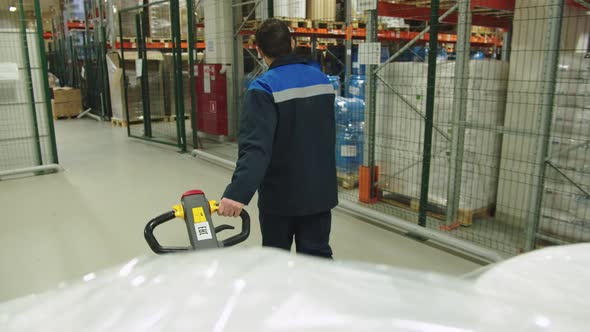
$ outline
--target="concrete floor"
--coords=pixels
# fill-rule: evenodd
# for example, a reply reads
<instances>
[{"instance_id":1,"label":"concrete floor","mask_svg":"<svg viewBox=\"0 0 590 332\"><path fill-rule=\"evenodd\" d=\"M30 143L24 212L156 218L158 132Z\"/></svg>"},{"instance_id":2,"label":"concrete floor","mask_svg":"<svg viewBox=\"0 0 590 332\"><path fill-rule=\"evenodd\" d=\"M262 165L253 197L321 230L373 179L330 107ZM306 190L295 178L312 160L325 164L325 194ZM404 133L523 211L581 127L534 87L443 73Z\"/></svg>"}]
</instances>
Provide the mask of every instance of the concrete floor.
<instances>
[{"instance_id":1,"label":"concrete floor","mask_svg":"<svg viewBox=\"0 0 590 332\"><path fill-rule=\"evenodd\" d=\"M57 174L0 181L0 210L3 214L0 220L0 301L53 287L61 281L79 277L89 272L123 262L134 256L152 254L143 239L143 228L149 219L170 209L184 191L197 188L205 191L209 199L218 199L232 175L229 171L166 147L127 138L125 129L89 120L63 120L56 123L60 161L65 171ZM332 244L336 259L378 263L458 275L477 269L479 265L340 213L334 213ZM163 244L176 245L188 243L183 223L179 221L163 226L158 235ZM254 221L251 236L244 246L259 246L261 241L259 229ZM255 199L247 209L256 221L257 212ZM214 221L238 225L238 220L222 220L218 216Z\"/></svg>"}]
</instances>

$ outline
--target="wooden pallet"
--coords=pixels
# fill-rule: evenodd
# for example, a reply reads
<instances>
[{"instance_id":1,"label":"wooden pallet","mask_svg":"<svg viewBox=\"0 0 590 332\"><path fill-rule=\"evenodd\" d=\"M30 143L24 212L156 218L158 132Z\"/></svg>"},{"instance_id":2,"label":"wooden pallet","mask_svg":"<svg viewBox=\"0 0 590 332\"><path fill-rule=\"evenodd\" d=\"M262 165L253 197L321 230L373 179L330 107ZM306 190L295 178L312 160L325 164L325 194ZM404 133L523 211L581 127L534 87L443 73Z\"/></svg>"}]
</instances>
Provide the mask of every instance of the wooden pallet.
<instances>
[{"instance_id":1,"label":"wooden pallet","mask_svg":"<svg viewBox=\"0 0 590 332\"><path fill-rule=\"evenodd\" d=\"M77 115L63 116L58 116L54 115L53 118L55 120L61 120L72 119L76 119L77 117Z\"/></svg>"},{"instance_id":2,"label":"wooden pallet","mask_svg":"<svg viewBox=\"0 0 590 332\"><path fill-rule=\"evenodd\" d=\"M311 28L312 24L311 20L298 18L278 17L274 17L285 23L288 27L293 28Z\"/></svg>"},{"instance_id":3,"label":"wooden pallet","mask_svg":"<svg viewBox=\"0 0 590 332\"><path fill-rule=\"evenodd\" d=\"M474 209L459 209L457 212L456 222L450 225L444 225L440 229L449 231L457 228L460 226L471 226L475 219L488 218L494 214L494 205ZM392 195L387 195L381 198L382 202L415 212L418 212L420 207L420 199L409 197L399 194L394 194ZM442 220L446 220L446 208L435 204L429 203L427 207L427 215L434 218Z\"/></svg>"},{"instance_id":4,"label":"wooden pallet","mask_svg":"<svg viewBox=\"0 0 590 332\"><path fill-rule=\"evenodd\" d=\"M249 20L248 22L247 20L243 27L244 30L256 30L261 23L263 21L259 20Z\"/></svg>"},{"instance_id":5,"label":"wooden pallet","mask_svg":"<svg viewBox=\"0 0 590 332\"><path fill-rule=\"evenodd\" d=\"M312 27L318 29L339 30L344 30L345 28L345 24L344 22L336 21L313 20L312 23Z\"/></svg>"},{"instance_id":6,"label":"wooden pallet","mask_svg":"<svg viewBox=\"0 0 590 332\"><path fill-rule=\"evenodd\" d=\"M120 127L126 127L130 124L128 122L123 120L112 118L111 119L111 123L113 126Z\"/></svg>"},{"instance_id":7,"label":"wooden pallet","mask_svg":"<svg viewBox=\"0 0 590 332\"><path fill-rule=\"evenodd\" d=\"M355 173L339 172L341 171L337 172L337 177L339 186L345 189L349 190L358 187L359 180L358 175L359 174Z\"/></svg>"},{"instance_id":8,"label":"wooden pallet","mask_svg":"<svg viewBox=\"0 0 590 332\"><path fill-rule=\"evenodd\" d=\"M398 27L388 27L387 24L382 23L378 23L378 30L389 31L408 31L408 28Z\"/></svg>"},{"instance_id":9,"label":"wooden pallet","mask_svg":"<svg viewBox=\"0 0 590 332\"><path fill-rule=\"evenodd\" d=\"M362 21L358 20L360 21L355 21L351 22L352 27L355 29L365 29L366 27L366 22L364 21Z\"/></svg>"},{"instance_id":10,"label":"wooden pallet","mask_svg":"<svg viewBox=\"0 0 590 332\"><path fill-rule=\"evenodd\" d=\"M145 37L146 43L172 43L172 39L170 38L159 38Z\"/></svg>"},{"instance_id":11,"label":"wooden pallet","mask_svg":"<svg viewBox=\"0 0 590 332\"><path fill-rule=\"evenodd\" d=\"M137 38L135 37L123 37L123 42L135 43L137 42ZM121 42L121 38L120 37L116 37L116 42L119 43Z\"/></svg>"}]
</instances>

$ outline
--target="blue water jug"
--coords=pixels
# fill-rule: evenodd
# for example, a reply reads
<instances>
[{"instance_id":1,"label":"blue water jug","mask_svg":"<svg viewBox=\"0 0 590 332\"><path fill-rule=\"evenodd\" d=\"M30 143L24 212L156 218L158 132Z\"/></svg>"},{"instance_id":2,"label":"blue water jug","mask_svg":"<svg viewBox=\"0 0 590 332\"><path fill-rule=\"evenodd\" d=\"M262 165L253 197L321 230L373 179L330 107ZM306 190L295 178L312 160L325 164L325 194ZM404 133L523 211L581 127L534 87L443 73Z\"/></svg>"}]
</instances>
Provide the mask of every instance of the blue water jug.
<instances>
[{"instance_id":1,"label":"blue water jug","mask_svg":"<svg viewBox=\"0 0 590 332\"><path fill-rule=\"evenodd\" d=\"M341 91L340 86L340 77L338 76L328 76L329 79L335 91L336 96L340 96L341 93L339 92Z\"/></svg>"},{"instance_id":2,"label":"blue water jug","mask_svg":"<svg viewBox=\"0 0 590 332\"><path fill-rule=\"evenodd\" d=\"M364 76L356 75L352 75L348 84L347 91L347 97L352 98L358 98L362 100L365 100L365 78Z\"/></svg>"},{"instance_id":3,"label":"blue water jug","mask_svg":"<svg viewBox=\"0 0 590 332\"><path fill-rule=\"evenodd\" d=\"M337 131L336 144L336 164L338 172L351 173L356 173L363 161L364 141L363 123L355 123L344 127L339 127Z\"/></svg>"},{"instance_id":4,"label":"blue water jug","mask_svg":"<svg viewBox=\"0 0 590 332\"><path fill-rule=\"evenodd\" d=\"M364 121L365 105L364 101L360 99L356 98L352 98L336 97L335 103L336 121L337 126L345 127L351 124Z\"/></svg>"}]
</instances>

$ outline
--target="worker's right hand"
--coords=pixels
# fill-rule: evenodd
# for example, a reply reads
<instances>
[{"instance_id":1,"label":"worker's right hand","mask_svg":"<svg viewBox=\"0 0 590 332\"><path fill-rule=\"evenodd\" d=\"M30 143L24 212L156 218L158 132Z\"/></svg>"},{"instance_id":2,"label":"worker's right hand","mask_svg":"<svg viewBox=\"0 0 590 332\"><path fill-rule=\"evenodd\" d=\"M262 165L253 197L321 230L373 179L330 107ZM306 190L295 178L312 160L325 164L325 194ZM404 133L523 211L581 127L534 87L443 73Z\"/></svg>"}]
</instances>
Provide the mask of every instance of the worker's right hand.
<instances>
[{"instance_id":1,"label":"worker's right hand","mask_svg":"<svg viewBox=\"0 0 590 332\"><path fill-rule=\"evenodd\" d=\"M244 204L227 198L222 198L219 205L218 211L218 215L226 217L239 217L243 208Z\"/></svg>"}]
</instances>

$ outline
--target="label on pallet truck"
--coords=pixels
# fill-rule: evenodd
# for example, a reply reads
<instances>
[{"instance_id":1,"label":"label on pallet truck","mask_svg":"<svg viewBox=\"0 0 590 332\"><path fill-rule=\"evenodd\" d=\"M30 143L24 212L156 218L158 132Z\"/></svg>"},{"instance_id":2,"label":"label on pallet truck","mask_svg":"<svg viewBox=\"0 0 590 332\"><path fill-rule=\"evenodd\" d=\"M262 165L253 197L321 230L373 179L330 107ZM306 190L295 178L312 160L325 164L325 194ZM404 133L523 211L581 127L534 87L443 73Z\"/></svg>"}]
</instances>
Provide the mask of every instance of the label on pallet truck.
<instances>
[{"instance_id":1,"label":"label on pallet truck","mask_svg":"<svg viewBox=\"0 0 590 332\"><path fill-rule=\"evenodd\" d=\"M195 223L194 225L198 241L207 240L212 238L211 230L208 222L202 222L198 223Z\"/></svg>"},{"instance_id":2,"label":"label on pallet truck","mask_svg":"<svg viewBox=\"0 0 590 332\"><path fill-rule=\"evenodd\" d=\"M203 207L196 207L192 209L193 219L194 223L198 223L207 222L207 220Z\"/></svg>"},{"instance_id":3,"label":"label on pallet truck","mask_svg":"<svg viewBox=\"0 0 590 332\"><path fill-rule=\"evenodd\" d=\"M193 219L195 229L198 241L212 239L211 230L203 207L196 207L192 209Z\"/></svg>"}]
</instances>

